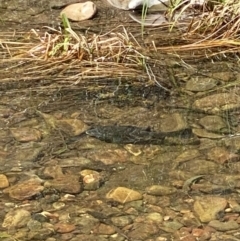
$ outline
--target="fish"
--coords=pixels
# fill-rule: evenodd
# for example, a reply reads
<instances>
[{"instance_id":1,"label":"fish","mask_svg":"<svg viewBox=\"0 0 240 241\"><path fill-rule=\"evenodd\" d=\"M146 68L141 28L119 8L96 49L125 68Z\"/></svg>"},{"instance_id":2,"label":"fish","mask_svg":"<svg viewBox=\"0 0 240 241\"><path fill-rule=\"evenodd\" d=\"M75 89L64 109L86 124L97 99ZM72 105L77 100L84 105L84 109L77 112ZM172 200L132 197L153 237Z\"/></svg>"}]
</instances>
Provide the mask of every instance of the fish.
<instances>
[{"instance_id":1,"label":"fish","mask_svg":"<svg viewBox=\"0 0 240 241\"><path fill-rule=\"evenodd\" d=\"M162 132L152 131L149 127L145 128L133 126L119 126L113 125L111 126L97 126L87 130L85 133L90 136L109 143L128 144L157 144L155 145L163 144L166 138L171 137L176 137L180 141L175 141L175 144L185 139L188 142L191 138L196 137L192 133L191 129L187 128L184 130L172 132Z\"/></svg>"}]
</instances>

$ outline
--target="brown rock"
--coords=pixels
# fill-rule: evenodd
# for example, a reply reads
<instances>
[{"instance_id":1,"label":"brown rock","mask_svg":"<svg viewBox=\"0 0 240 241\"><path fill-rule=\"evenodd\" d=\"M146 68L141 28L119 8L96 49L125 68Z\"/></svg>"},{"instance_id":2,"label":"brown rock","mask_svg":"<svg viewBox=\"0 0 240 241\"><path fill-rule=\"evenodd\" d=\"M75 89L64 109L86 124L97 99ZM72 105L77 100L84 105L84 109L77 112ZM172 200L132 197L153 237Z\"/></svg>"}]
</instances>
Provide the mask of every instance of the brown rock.
<instances>
[{"instance_id":1,"label":"brown rock","mask_svg":"<svg viewBox=\"0 0 240 241\"><path fill-rule=\"evenodd\" d=\"M233 136L235 137L230 137L225 139L224 142L225 140L225 145L230 148L234 153L235 151L238 152L240 151L240 136Z\"/></svg>"},{"instance_id":2,"label":"brown rock","mask_svg":"<svg viewBox=\"0 0 240 241\"><path fill-rule=\"evenodd\" d=\"M183 216L181 222L184 226L189 227L196 227L201 226L201 223L200 222L192 212L186 212Z\"/></svg>"},{"instance_id":3,"label":"brown rock","mask_svg":"<svg viewBox=\"0 0 240 241\"><path fill-rule=\"evenodd\" d=\"M55 124L57 128L61 130L70 136L77 136L83 133L90 128L82 121L78 119L63 119L61 120L56 120Z\"/></svg>"},{"instance_id":4,"label":"brown rock","mask_svg":"<svg viewBox=\"0 0 240 241\"><path fill-rule=\"evenodd\" d=\"M84 189L87 190L95 190L99 188L100 184L100 180L101 178L99 173L95 171L86 169L82 171L81 170L80 174L83 178Z\"/></svg>"},{"instance_id":5,"label":"brown rock","mask_svg":"<svg viewBox=\"0 0 240 241\"><path fill-rule=\"evenodd\" d=\"M182 153L178 156L177 157L174 161L175 163L174 167L176 168L179 164L183 163L195 158L200 156L201 155L199 151L195 149L191 150L190 148L190 150L186 150L186 151Z\"/></svg>"},{"instance_id":6,"label":"brown rock","mask_svg":"<svg viewBox=\"0 0 240 241\"><path fill-rule=\"evenodd\" d=\"M82 3L78 3L69 5L62 10L60 14L61 15L65 14L68 19L75 21L81 21L89 19L93 17L97 10L96 6L93 2L89 1Z\"/></svg>"},{"instance_id":7,"label":"brown rock","mask_svg":"<svg viewBox=\"0 0 240 241\"><path fill-rule=\"evenodd\" d=\"M192 129L193 134L194 134L199 137L201 137L213 139L218 139L223 138L223 135L218 134L206 131L205 129L195 128Z\"/></svg>"},{"instance_id":8,"label":"brown rock","mask_svg":"<svg viewBox=\"0 0 240 241\"><path fill-rule=\"evenodd\" d=\"M48 126L49 128L61 130L62 131L70 136L76 136L81 134L90 128L82 121L78 119L59 119L55 116L43 113L39 111L38 110L38 115L42 117ZM59 118L61 118L60 116Z\"/></svg>"},{"instance_id":9,"label":"brown rock","mask_svg":"<svg viewBox=\"0 0 240 241\"><path fill-rule=\"evenodd\" d=\"M207 154L207 155L209 159L221 164L223 164L230 161L230 162L239 160L239 155L235 154L223 147L215 147L211 149L210 150Z\"/></svg>"},{"instance_id":10,"label":"brown rock","mask_svg":"<svg viewBox=\"0 0 240 241\"><path fill-rule=\"evenodd\" d=\"M182 241L196 241L195 237L193 235L189 234L190 235L185 235L179 239Z\"/></svg>"},{"instance_id":11,"label":"brown rock","mask_svg":"<svg viewBox=\"0 0 240 241\"><path fill-rule=\"evenodd\" d=\"M203 228L203 232L199 238L199 240L203 241L208 240L211 238L212 234L216 232L217 231L213 228L209 226L207 226ZM194 228L192 231L193 236L195 236L194 233L197 235L198 234L194 232Z\"/></svg>"},{"instance_id":12,"label":"brown rock","mask_svg":"<svg viewBox=\"0 0 240 241\"><path fill-rule=\"evenodd\" d=\"M234 230L238 230L239 228L239 224L235 221L231 220L227 222L221 222L218 220L213 220L211 221L210 221L208 225L213 228L219 231L225 231Z\"/></svg>"},{"instance_id":13,"label":"brown rock","mask_svg":"<svg viewBox=\"0 0 240 241\"><path fill-rule=\"evenodd\" d=\"M205 91L209 90L213 88L217 85L217 81L215 79L207 77L202 77L198 76L191 78L188 82L187 80L186 86L185 88L190 91L194 91L198 92L201 91Z\"/></svg>"},{"instance_id":14,"label":"brown rock","mask_svg":"<svg viewBox=\"0 0 240 241\"><path fill-rule=\"evenodd\" d=\"M194 203L194 210L201 222L209 222L212 220L216 219L217 216L219 212L224 210L225 209L227 205L227 200L224 198L211 196L207 196L205 197L198 197L196 201Z\"/></svg>"},{"instance_id":15,"label":"brown rock","mask_svg":"<svg viewBox=\"0 0 240 241\"><path fill-rule=\"evenodd\" d=\"M188 126L188 125L185 118L179 113L174 113L172 114L167 114L163 116L162 117L159 122L158 124L154 125L154 130L164 132L175 132L186 129Z\"/></svg>"},{"instance_id":16,"label":"brown rock","mask_svg":"<svg viewBox=\"0 0 240 241\"><path fill-rule=\"evenodd\" d=\"M56 165L52 166L48 166L45 168L43 173L46 178L52 177L50 178L56 178L64 175L62 171L62 168L60 166Z\"/></svg>"},{"instance_id":17,"label":"brown rock","mask_svg":"<svg viewBox=\"0 0 240 241\"><path fill-rule=\"evenodd\" d=\"M12 128L10 129L11 133L17 141L22 142L39 141L41 140L41 132L39 130L27 127L23 127L21 128Z\"/></svg>"},{"instance_id":18,"label":"brown rock","mask_svg":"<svg viewBox=\"0 0 240 241\"><path fill-rule=\"evenodd\" d=\"M95 234L106 235L111 235L115 233L116 231L112 226L101 223L98 226L93 229L93 233Z\"/></svg>"},{"instance_id":19,"label":"brown rock","mask_svg":"<svg viewBox=\"0 0 240 241\"><path fill-rule=\"evenodd\" d=\"M63 176L59 176L53 180L46 181L44 184L45 187L51 187L56 189L61 192L73 194L80 193L81 191L81 186L79 182L79 177L74 175L61 175Z\"/></svg>"},{"instance_id":20,"label":"brown rock","mask_svg":"<svg viewBox=\"0 0 240 241\"><path fill-rule=\"evenodd\" d=\"M90 152L86 157L95 161L100 161L107 165L110 165L116 163L122 162L126 162L128 158L128 152L124 149L119 149L121 148L115 149L117 148L111 149L105 148L107 149L104 149L94 150L94 152Z\"/></svg>"},{"instance_id":21,"label":"brown rock","mask_svg":"<svg viewBox=\"0 0 240 241\"><path fill-rule=\"evenodd\" d=\"M58 223L54 225L54 228L56 232L61 233L68 233L74 231L76 227L74 226L76 225L64 223Z\"/></svg>"},{"instance_id":22,"label":"brown rock","mask_svg":"<svg viewBox=\"0 0 240 241\"><path fill-rule=\"evenodd\" d=\"M128 202L142 199L142 194L134 190L123 187L118 187L116 188L111 190L107 193L106 198L110 199L114 199L112 200L117 201L123 204Z\"/></svg>"},{"instance_id":23,"label":"brown rock","mask_svg":"<svg viewBox=\"0 0 240 241\"><path fill-rule=\"evenodd\" d=\"M25 226L31 218L31 214L30 212L23 209L15 209L7 213L2 224L2 227L7 228L20 228Z\"/></svg>"},{"instance_id":24,"label":"brown rock","mask_svg":"<svg viewBox=\"0 0 240 241\"><path fill-rule=\"evenodd\" d=\"M192 174L192 176L196 175L211 174L215 174L217 171L219 167L219 165L214 162L210 161L208 161L200 159L195 159L193 160L192 160L180 165L180 169L182 167Z\"/></svg>"},{"instance_id":25,"label":"brown rock","mask_svg":"<svg viewBox=\"0 0 240 241\"><path fill-rule=\"evenodd\" d=\"M9 196L15 199L20 200L24 200L28 199L37 194L41 192L44 188L41 184L42 182L41 180L36 178L32 178L32 179L27 180L20 183L12 186L4 190L4 193L9 193Z\"/></svg>"},{"instance_id":26,"label":"brown rock","mask_svg":"<svg viewBox=\"0 0 240 241\"><path fill-rule=\"evenodd\" d=\"M44 240L49 241L49 238L53 236L54 234L54 229L51 227L46 227L48 228L43 228L39 229L42 231L36 230L38 231L32 231L30 230L27 235L27 240ZM25 239L26 240L25 236L23 240Z\"/></svg>"},{"instance_id":27,"label":"brown rock","mask_svg":"<svg viewBox=\"0 0 240 241\"><path fill-rule=\"evenodd\" d=\"M234 73L235 72L230 71L227 71L223 72L216 72L211 74L211 77L215 79L219 79L223 81L228 82L232 80L235 80L236 76ZM238 77L238 74L237 75Z\"/></svg>"},{"instance_id":28,"label":"brown rock","mask_svg":"<svg viewBox=\"0 0 240 241\"><path fill-rule=\"evenodd\" d=\"M228 200L229 205L232 211L232 212L236 212L240 213L240 206L238 202L234 200Z\"/></svg>"},{"instance_id":29,"label":"brown rock","mask_svg":"<svg viewBox=\"0 0 240 241\"><path fill-rule=\"evenodd\" d=\"M162 215L160 213L156 212L150 212L150 213L146 215L146 220L150 222L158 223L162 223L163 219Z\"/></svg>"},{"instance_id":30,"label":"brown rock","mask_svg":"<svg viewBox=\"0 0 240 241\"><path fill-rule=\"evenodd\" d=\"M118 227L122 227L122 228L133 223L133 218L129 215L124 215L120 216L116 216L111 218L111 222L114 223L112 224Z\"/></svg>"},{"instance_id":31,"label":"brown rock","mask_svg":"<svg viewBox=\"0 0 240 241\"><path fill-rule=\"evenodd\" d=\"M167 230L173 232L177 230L180 230L183 226L183 224L178 221L176 219L172 221L164 221L163 224L163 230L164 228L166 232Z\"/></svg>"},{"instance_id":32,"label":"brown rock","mask_svg":"<svg viewBox=\"0 0 240 241\"><path fill-rule=\"evenodd\" d=\"M204 230L199 228L193 228L192 233L193 236L195 237L199 237L203 235L204 234Z\"/></svg>"},{"instance_id":33,"label":"brown rock","mask_svg":"<svg viewBox=\"0 0 240 241\"><path fill-rule=\"evenodd\" d=\"M211 113L218 113L221 111L225 111L237 108L239 108L240 102L240 96L237 95L233 93L217 93L219 94L215 94L207 96L197 100L193 103L193 108Z\"/></svg>"},{"instance_id":34,"label":"brown rock","mask_svg":"<svg viewBox=\"0 0 240 241\"><path fill-rule=\"evenodd\" d=\"M175 234L173 234L176 240L187 241L196 241L196 239L191 233L190 235L190 231L186 229L187 230L182 229L175 232L173 233Z\"/></svg>"},{"instance_id":35,"label":"brown rock","mask_svg":"<svg viewBox=\"0 0 240 241\"><path fill-rule=\"evenodd\" d=\"M151 186L146 188L146 190L147 194L159 196L163 196L172 194L176 192L176 188L172 187L170 187L159 185L153 185Z\"/></svg>"},{"instance_id":36,"label":"brown rock","mask_svg":"<svg viewBox=\"0 0 240 241\"><path fill-rule=\"evenodd\" d=\"M148 237L150 237L158 232L159 232L159 227L157 225L148 223L134 223L134 224L131 230L128 234L128 237L132 239L133 240L147 240Z\"/></svg>"},{"instance_id":37,"label":"brown rock","mask_svg":"<svg viewBox=\"0 0 240 241\"><path fill-rule=\"evenodd\" d=\"M199 120L199 124L203 126L206 130L211 131L219 132L220 131L227 128L227 126L225 122L222 117L215 115L207 115L209 116L205 116Z\"/></svg>"},{"instance_id":38,"label":"brown rock","mask_svg":"<svg viewBox=\"0 0 240 241\"><path fill-rule=\"evenodd\" d=\"M0 188L5 188L9 186L9 183L7 178L4 174L0 174Z\"/></svg>"}]
</instances>

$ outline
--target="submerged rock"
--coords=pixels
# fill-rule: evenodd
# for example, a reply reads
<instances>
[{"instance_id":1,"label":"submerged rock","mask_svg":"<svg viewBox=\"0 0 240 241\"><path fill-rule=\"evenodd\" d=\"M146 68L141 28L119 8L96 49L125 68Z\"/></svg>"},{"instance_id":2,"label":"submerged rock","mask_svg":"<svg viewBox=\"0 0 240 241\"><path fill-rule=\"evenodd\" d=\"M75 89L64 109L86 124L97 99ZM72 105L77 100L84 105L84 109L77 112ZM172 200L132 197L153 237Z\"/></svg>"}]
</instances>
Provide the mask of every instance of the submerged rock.
<instances>
[{"instance_id":1,"label":"submerged rock","mask_svg":"<svg viewBox=\"0 0 240 241\"><path fill-rule=\"evenodd\" d=\"M185 88L190 91L198 92L201 91L206 91L212 89L217 86L218 81L212 78L206 77L198 77L200 76L192 78L188 81L187 80L186 86Z\"/></svg>"},{"instance_id":2,"label":"submerged rock","mask_svg":"<svg viewBox=\"0 0 240 241\"><path fill-rule=\"evenodd\" d=\"M75 225L67 223L62 223L60 222L54 225L54 227L55 231L59 233L68 233L74 231L76 227L75 226Z\"/></svg>"},{"instance_id":3,"label":"submerged rock","mask_svg":"<svg viewBox=\"0 0 240 241\"><path fill-rule=\"evenodd\" d=\"M235 230L239 229L239 225L236 221L232 220L225 222L221 222L218 220L213 220L209 222L209 226L214 228L215 229L219 231L226 232L224 231Z\"/></svg>"},{"instance_id":4,"label":"submerged rock","mask_svg":"<svg viewBox=\"0 0 240 241\"><path fill-rule=\"evenodd\" d=\"M158 233L159 232L159 228L157 224L153 224L153 223L150 219L147 223L147 221L144 223L134 223L132 227L132 228L128 234L128 236L130 239L131 240L150 240L150 237Z\"/></svg>"},{"instance_id":5,"label":"submerged rock","mask_svg":"<svg viewBox=\"0 0 240 241\"><path fill-rule=\"evenodd\" d=\"M206 130L216 132L221 132L222 130L226 130L228 127L226 123L225 122L222 117L215 115L207 115L209 116L205 116L199 120L199 124L203 126Z\"/></svg>"},{"instance_id":6,"label":"submerged rock","mask_svg":"<svg viewBox=\"0 0 240 241\"><path fill-rule=\"evenodd\" d=\"M34 196L40 193L45 188L41 185L42 181L42 180L37 177L33 177L33 178L24 181L5 189L4 188L4 193L9 193L9 196L15 199L20 200L25 200L29 199Z\"/></svg>"},{"instance_id":7,"label":"submerged rock","mask_svg":"<svg viewBox=\"0 0 240 241\"><path fill-rule=\"evenodd\" d=\"M85 124L82 120L74 118L65 118L59 119L53 115L48 114L37 111L38 115L42 117L46 123L48 127L52 129L56 129L62 131L68 135L72 137L77 136L83 133L90 128Z\"/></svg>"},{"instance_id":8,"label":"submerged rock","mask_svg":"<svg viewBox=\"0 0 240 241\"><path fill-rule=\"evenodd\" d=\"M9 183L8 179L4 174L0 174L0 188L5 188L9 186Z\"/></svg>"},{"instance_id":9,"label":"submerged rock","mask_svg":"<svg viewBox=\"0 0 240 241\"><path fill-rule=\"evenodd\" d=\"M177 191L176 188L172 187L170 187L159 185L152 185L154 186L147 187L146 190L147 194L159 196L163 196L172 194L176 192Z\"/></svg>"},{"instance_id":10,"label":"submerged rock","mask_svg":"<svg viewBox=\"0 0 240 241\"><path fill-rule=\"evenodd\" d=\"M219 212L224 211L227 205L227 201L225 198L210 196L206 196L204 197L198 197L194 204L194 210L201 222L206 223L204 222L209 222L216 219Z\"/></svg>"},{"instance_id":11,"label":"submerged rock","mask_svg":"<svg viewBox=\"0 0 240 241\"><path fill-rule=\"evenodd\" d=\"M86 130L90 128L82 121L77 119L64 119L60 120L56 120L55 125L56 123L56 128L60 129L61 130L70 136L77 136L81 134L86 131Z\"/></svg>"},{"instance_id":12,"label":"submerged rock","mask_svg":"<svg viewBox=\"0 0 240 241\"><path fill-rule=\"evenodd\" d=\"M111 190L107 193L106 198L110 199L114 199L112 200L119 202L123 204L129 202L142 199L142 194L134 190L128 188L122 187L118 187L116 188Z\"/></svg>"},{"instance_id":13,"label":"submerged rock","mask_svg":"<svg viewBox=\"0 0 240 241\"><path fill-rule=\"evenodd\" d=\"M26 226L29 221L31 218L31 213L29 211L22 209L14 209L7 213L2 224L2 227L5 228L20 228Z\"/></svg>"},{"instance_id":14,"label":"submerged rock","mask_svg":"<svg viewBox=\"0 0 240 241\"><path fill-rule=\"evenodd\" d=\"M82 188L80 183L79 181L79 177L75 175L67 175L67 174L58 177L52 180L49 180L44 183L44 187L49 188L53 188L61 192L67 193L74 194L80 193Z\"/></svg>"},{"instance_id":15,"label":"submerged rock","mask_svg":"<svg viewBox=\"0 0 240 241\"><path fill-rule=\"evenodd\" d=\"M92 229L92 233L96 235L96 234L101 235L111 235L115 233L117 231L110 225L108 225L101 223L99 225L95 226L93 230Z\"/></svg>"},{"instance_id":16,"label":"submerged rock","mask_svg":"<svg viewBox=\"0 0 240 241\"><path fill-rule=\"evenodd\" d=\"M36 129L27 127L24 127L20 128L12 128L10 129L11 133L17 141L22 142L39 141L40 141L42 136L40 131Z\"/></svg>"},{"instance_id":17,"label":"submerged rock","mask_svg":"<svg viewBox=\"0 0 240 241\"><path fill-rule=\"evenodd\" d=\"M175 168L179 165L183 163L194 159L195 158L200 156L201 155L199 151L195 149L191 150L187 150L179 155L177 157L175 160L173 160L175 164L174 166Z\"/></svg>"},{"instance_id":18,"label":"submerged rock","mask_svg":"<svg viewBox=\"0 0 240 241\"><path fill-rule=\"evenodd\" d=\"M86 190L95 190L99 188L100 186L101 177L99 172L92 170L86 169L80 172L81 177L82 175L84 188Z\"/></svg>"},{"instance_id":19,"label":"submerged rock","mask_svg":"<svg viewBox=\"0 0 240 241\"><path fill-rule=\"evenodd\" d=\"M224 141L226 146L230 148L232 151L233 152L239 152L240 148L240 136L238 135L235 136L226 138Z\"/></svg>"},{"instance_id":20,"label":"submerged rock","mask_svg":"<svg viewBox=\"0 0 240 241\"><path fill-rule=\"evenodd\" d=\"M180 164L179 167L180 170L186 170L194 175L214 174L216 173L219 167L215 162L209 161L202 159L194 159Z\"/></svg>"},{"instance_id":21,"label":"submerged rock","mask_svg":"<svg viewBox=\"0 0 240 241\"><path fill-rule=\"evenodd\" d=\"M238 161L240 158L240 156L237 154L231 151L224 147L212 147L207 153L208 160L209 159L215 161L217 163L223 164L229 162Z\"/></svg>"},{"instance_id":22,"label":"submerged rock","mask_svg":"<svg viewBox=\"0 0 240 241\"><path fill-rule=\"evenodd\" d=\"M110 165L116 163L122 163L127 161L128 159L128 153L125 149L117 148L104 148L92 151L91 151L87 154L87 158L88 158L94 161L100 161L106 165Z\"/></svg>"},{"instance_id":23,"label":"submerged rock","mask_svg":"<svg viewBox=\"0 0 240 241\"><path fill-rule=\"evenodd\" d=\"M156 131L170 133L183 131L187 129L188 129L188 124L185 117L180 113L175 113L171 114L168 114L161 116L158 123L154 125L154 130Z\"/></svg>"},{"instance_id":24,"label":"submerged rock","mask_svg":"<svg viewBox=\"0 0 240 241\"><path fill-rule=\"evenodd\" d=\"M217 134L210 132L209 132L204 129L201 129L195 128L194 127L193 132L196 136L201 137L212 139L220 139L224 136L223 135Z\"/></svg>"},{"instance_id":25,"label":"submerged rock","mask_svg":"<svg viewBox=\"0 0 240 241\"><path fill-rule=\"evenodd\" d=\"M218 113L222 111L227 111L235 109L240 107L240 96L236 95L238 94L230 93L217 93L219 94L215 94L204 97L193 102L193 108L210 113Z\"/></svg>"}]
</instances>

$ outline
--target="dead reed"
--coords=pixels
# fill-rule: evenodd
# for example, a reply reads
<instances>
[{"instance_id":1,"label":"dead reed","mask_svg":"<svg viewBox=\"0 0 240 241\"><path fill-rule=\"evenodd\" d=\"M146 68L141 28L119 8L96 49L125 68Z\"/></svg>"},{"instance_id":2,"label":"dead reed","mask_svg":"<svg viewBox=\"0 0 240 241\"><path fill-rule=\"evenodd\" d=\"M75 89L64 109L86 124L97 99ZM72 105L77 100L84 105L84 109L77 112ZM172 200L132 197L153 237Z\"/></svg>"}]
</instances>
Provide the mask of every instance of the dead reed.
<instances>
[{"instance_id":1,"label":"dead reed","mask_svg":"<svg viewBox=\"0 0 240 241\"><path fill-rule=\"evenodd\" d=\"M198 6L198 9L194 9L194 6L188 1L170 0L172 5L169 9L170 13L169 13L173 21L170 25L170 30L174 26L183 27L183 32L179 40L183 40L188 43L182 44L177 44L170 46L160 46L155 43L154 50L178 55L182 58L188 56L194 56L194 58L209 58L218 55L224 55L230 53L238 54L240 51L240 43L239 39L240 35L240 1L232 0L205 0L202 6ZM179 11L176 13L176 8Z\"/></svg>"},{"instance_id":2,"label":"dead reed","mask_svg":"<svg viewBox=\"0 0 240 241\"><path fill-rule=\"evenodd\" d=\"M177 40L173 44L169 42L166 45L167 38L163 38L158 41L152 40L146 47L139 43L133 35L122 26L118 26L114 29L104 34L77 34L71 27L67 20L63 18L64 28L60 30L49 28L43 34L33 29L27 33L0 33L0 53L2 65L7 65L7 62L16 61L16 59L26 62L34 60L37 64L28 70L30 74L32 69L35 73L64 72L68 71L66 65L73 66L73 63L82 69L78 74L74 74L74 80L77 81L81 78L97 78L104 77L121 76L134 78L139 75L145 79L150 79L150 82L156 82L157 73L154 72L154 63L159 62L159 55L166 54L169 56L175 56L180 59L188 58L208 58L218 55L224 55L228 53L239 53L240 47L239 35L240 19L240 2L233 0L226 0L223 2L214 2L211 6L210 1L206 2L196 18L190 19L184 33L176 36ZM179 11L182 15L189 5L184 5L184 9ZM20 62L11 66L18 66L22 64ZM176 5L174 9L179 9ZM154 29L155 34L158 29ZM48 69L51 64L51 70Z\"/></svg>"},{"instance_id":3,"label":"dead reed","mask_svg":"<svg viewBox=\"0 0 240 241\"><path fill-rule=\"evenodd\" d=\"M240 1L232 0L209 0L205 1L202 12L200 16L197 20L193 21L191 25L189 25L189 30L188 32L190 35L196 33L201 34L204 40L215 39L229 39L234 40L239 39L240 33Z\"/></svg>"},{"instance_id":4,"label":"dead reed","mask_svg":"<svg viewBox=\"0 0 240 241\"><path fill-rule=\"evenodd\" d=\"M77 85L84 82L90 84L91 81L101 80L105 83L113 80L126 81L130 79L134 85L157 85L166 90L158 81L158 74L155 74L148 62L149 58L146 54L140 53L143 49L131 33L128 33L123 26L119 26L105 34L100 35L94 34L78 34L72 30L70 26L61 30L48 28L46 32L40 33L33 29L28 33L20 37L16 35L6 35L5 40L1 40L2 53L3 57L0 63L0 74L6 77L0 81L5 82L14 81L11 70L18 74L18 80L27 82L39 81L43 79L54 79L59 86L63 86L69 84Z\"/></svg>"}]
</instances>

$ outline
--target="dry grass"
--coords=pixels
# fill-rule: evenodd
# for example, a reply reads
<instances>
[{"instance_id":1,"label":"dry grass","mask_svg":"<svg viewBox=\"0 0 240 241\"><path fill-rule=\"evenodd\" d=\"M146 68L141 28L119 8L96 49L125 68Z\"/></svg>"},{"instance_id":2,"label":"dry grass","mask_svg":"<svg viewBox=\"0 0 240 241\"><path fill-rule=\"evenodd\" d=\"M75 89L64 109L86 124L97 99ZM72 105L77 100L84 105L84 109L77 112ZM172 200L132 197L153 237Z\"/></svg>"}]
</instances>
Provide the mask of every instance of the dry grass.
<instances>
[{"instance_id":1,"label":"dry grass","mask_svg":"<svg viewBox=\"0 0 240 241\"><path fill-rule=\"evenodd\" d=\"M223 56L223 57L227 54L238 54L240 51L240 41L236 40L224 39L209 40L205 39L203 40L196 40L196 42L191 43L183 45L174 46L160 47L156 47L157 51L160 51L170 53L173 55L178 55L180 58L185 59L194 58L195 60L205 58L210 58L216 56Z\"/></svg>"},{"instance_id":2,"label":"dry grass","mask_svg":"<svg viewBox=\"0 0 240 241\"><path fill-rule=\"evenodd\" d=\"M189 34L191 35L195 33L201 34L203 37L203 39L239 39L240 33L240 1L232 0L224 0L221 2L212 0L205 3L204 9L199 19L193 22L189 27Z\"/></svg>"},{"instance_id":3,"label":"dry grass","mask_svg":"<svg viewBox=\"0 0 240 241\"><path fill-rule=\"evenodd\" d=\"M81 61L108 62L143 65L147 57L140 53L141 47L133 36L129 33L126 30L123 26L118 26L117 28L103 35L89 35L77 34L70 28L63 32L50 28L44 33L39 33L33 29L29 33L25 33L25 36L21 36L21 33L15 34L4 33L0 34L5 38L0 40L0 47L2 48L2 52L6 57L15 58L30 58L47 60L72 59L77 59Z\"/></svg>"},{"instance_id":4,"label":"dry grass","mask_svg":"<svg viewBox=\"0 0 240 241\"><path fill-rule=\"evenodd\" d=\"M80 74L82 79L88 76L89 79L103 77L122 76L134 78L140 75L145 79L149 79L153 82L157 82L156 77L151 64L154 60L158 61L159 54L166 54L175 56L179 59L190 58L208 58L219 54L223 55L229 53L239 53L240 47L239 35L240 19L240 2L233 0L226 0L225 3L215 4L210 11L209 7L206 3L200 13L200 17L194 18L189 23L187 32L176 36L177 40L172 44L166 44L167 38L158 41L152 40L147 48L138 42L133 35L124 28L124 26L119 26L112 30L104 34L78 34L72 30L69 25L62 30L58 30L50 28L44 33L40 33L33 29L28 33L1 33L0 40L1 55L4 63L14 61L17 59L25 61L33 60L41 62L34 69L35 73L48 73L49 63L55 67L51 68L61 72L66 70L66 64L71 65L73 61L79 65L84 66ZM179 9L181 14L186 11L188 5L184 5L183 10ZM157 29L153 30L156 34ZM175 6L176 10L179 7ZM14 64L15 67L19 65Z\"/></svg>"},{"instance_id":5,"label":"dry grass","mask_svg":"<svg viewBox=\"0 0 240 241\"><path fill-rule=\"evenodd\" d=\"M233 18L235 22L228 23L227 18L232 12L225 7L220 16L224 17L221 23L217 14L219 5L213 9L216 19L212 19L212 28L205 24L209 21L209 16L206 12L202 12L203 16L202 21L195 19L189 27L189 32L181 35L177 31L171 35L173 39L166 33L156 28L147 31L149 36L156 36L156 40L151 37L149 42L144 44L138 40L128 31L122 25L104 34L78 34L69 27L60 30L49 28L44 32L38 32L34 29L29 32L18 33L0 32L0 62L1 90L8 90L15 86L11 91L14 97L14 92L34 90L40 95L45 94L53 95L61 90L74 92L77 99L81 89L87 97L92 95L97 96L101 99L113 97L118 92L124 92L129 85L140 92L147 87L158 86L168 92L175 80L175 74L170 69L177 65L184 66L190 65L192 60L199 62L203 58L209 58L215 55L224 55L228 53L239 53L240 41L237 40L239 20L237 15ZM235 10L236 5L233 4Z\"/></svg>"},{"instance_id":6,"label":"dry grass","mask_svg":"<svg viewBox=\"0 0 240 241\"><path fill-rule=\"evenodd\" d=\"M183 22L186 22L188 36L197 35L203 39L238 39L240 35L240 1L234 0L202 0L204 1L202 5L198 5L193 3L201 0L194 0L190 1L186 0L183 1L179 0L170 0L170 5L168 10L166 14L171 21L173 26L178 25Z\"/></svg>"},{"instance_id":7,"label":"dry grass","mask_svg":"<svg viewBox=\"0 0 240 241\"><path fill-rule=\"evenodd\" d=\"M153 72L151 67L148 63L149 57L141 53L143 49L134 37L122 26L119 26L108 33L100 35L77 34L70 28L61 31L50 28L44 33L39 33L33 29L27 34L19 35L11 34L13 35L6 34L7 40L1 40L2 53L3 57L0 63L1 68L0 74L6 76L1 82L11 82L12 72L8 70L16 71L14 75L18 74L20 80L29 81L38 81L44 78L51 79L50 76L54 76L54 78L58 84L63 86L67 84L77 85L81 82L101 80L107 81L113 79L127 80L130 79L137 85L139 83L147 85L157 85L166 90L158 81L158 75Z\"/></svg>"},{"instance_id":8,"label":"dry grass","mask_svg":"<svg viewBox=\"0 0 240 241\"><path fill-rule=\"evenodd\" d=\"M142 65L144 64L146 57L139 52L140 46L131 34L127 33L126 29L122 26L120 26L115 29L105 34L101 35L97 35L95 34L90 36L81 34L76 34L71 28L67 29L67 33L63 33L50 28L53 34L46 32L44 36L40 36L36 31L32 30L36 37L39 39L40 43L29 50L28 52L32 57L46 60L49 59L77 59L81 61L98 62L109 62Z\"/></svg>"},{"instance_id":9,"label":"dry grass","mask_svg":"<svg viewBox=\"0 0 240 241\"><path fill-rule=\"evenodd\" d=\"M240 35L240 1L232 0L210 0L206 0L203 6L199 9L193 9L191 4L187 0L184 6L183 2L178 0L171 0L174 7L170 7L170 15L173 20L170 30L174 26L183 27L183 32L181 38L178 40L185 40L186 44L177 44L170 46L160 46L155 43L155 50L173 54L174 55L178 55L182 58L189 56L194 56L194 58L207 58L218 55L223 55L230 53L238 54L240 51L240 43L239 39ZM178 9L177 13L174 11Z\"/></svg>"},{"instance_id":10,"label":"dry grass","mask_svg":"<svg viewBox=\"0 0 240 241\"><path fill-rule=\"evenodd\" d=\"M120 26L114 30L103 35L89 35L77 34L70 28L63 32L50 28L44 33L39 33L33 29L28 33L20 33L16 34L2 33L5 39L0 39L0 43L2 59L5 62L19 60L31 60L52 62L56 63L74 60L94 66L100 66L104 63L107 65L117 66L124 65L125 68L129 68L133 67L137 69L145 69L145 63L148 58L139 52L141 47L132 35L127 33L126 29L122 26Z\"/></svg>"}]
</instances>

